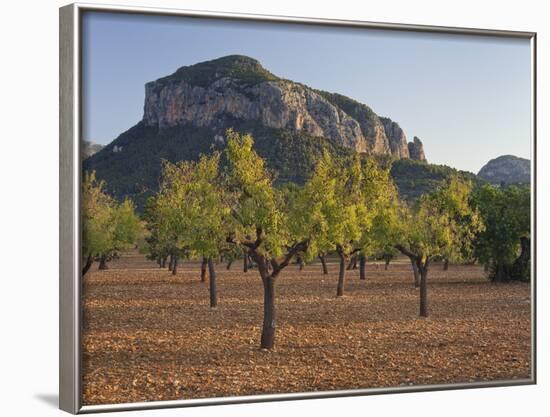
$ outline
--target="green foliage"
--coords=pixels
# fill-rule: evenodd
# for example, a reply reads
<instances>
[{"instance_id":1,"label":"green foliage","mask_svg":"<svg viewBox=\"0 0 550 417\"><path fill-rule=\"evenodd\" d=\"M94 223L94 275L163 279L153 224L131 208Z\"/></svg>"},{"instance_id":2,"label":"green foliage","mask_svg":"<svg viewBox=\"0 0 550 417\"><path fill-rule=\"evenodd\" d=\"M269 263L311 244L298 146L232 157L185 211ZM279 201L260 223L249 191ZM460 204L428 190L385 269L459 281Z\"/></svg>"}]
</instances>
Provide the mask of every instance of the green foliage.
<instances>
[{"instance_id":1,"label":"green foliage","mask_svg":"<svg viewBox=\"0 0 550 417\"><path fill-rule=\"evenodd\" d=\"M435 257L457 260L463 260L471 254L472 244L475 235L483 230L483 223L477 210L471 203L472 185L454 176L448 180L444 186L430 194L422 196L411 209L403 207L400 228L400 244L407 251L418 257L425 263L427 259Z\"/></svg>"},{"instance_id":2,"label":"green foliage","mask_svg":"<svg viewBox=\"0 0 550 417\"><path fill-rule=\"evenodd\" d=\"M159 88L168 83L173 82L177 82L183 80L190 84L202 87L207 87L215 81L223 77L229 77L240 83L253 85L265 81L274 81L280 79L261 66L261 64L255 59L240 55L231 55L217 59L179 68L174 74L160 79L155 82Z\"/></svg>"},{"instance_id":3,"label":"green foliage","mask_svg":"<svg viewBox=\"0 0 550 417\"><path fill-rule=\"evenodd\" d=\"M474 187L482 185L484 181L472 173L464 171L459 171L453 168L443 165L430 164L422 161L417 161L409 159L402 159L394 161L391 167L391 175L399 191L400 196L407 201L413 202L422 195L430 193L445 185L449 178L455 176L464 181L471 181Z\"/></svg>"},{"instance_id":4,"label":"green foliage","mask_svg":"<svg viewBox=\"0 0 550 417\"><path fill-rule=\"evenodd\" d=\"M530 190L528 186L510 186L502 188L490 185L485 185L476 192L474 200L476 206L480 213L485 225L485 230L478 234L475 244L475 253L481 262L492 267L493 279L498 267L509 268L520 254L520 242L522 237L530 238ZM528 270L520 272L520 276L509 276L508 279L528 280L530 275Z\"/></svg>"},{"instance_id":5,"label":"green foliage","mask_svg":"<svg viewBox=\"0 0 550 417\"><path fill-rule=\"evenodd\" d=\"M335 159L327 151L318 162L312 177L305 185L303 193L307 207L303 207L307 214L309 221L303 219L299 221L315 232L315 239L312 239L308 253L308 259L315 258L318 254L336 250L346 256L352 252L361 238L363 230L370 220L362 190L363 182L363 172L359 156Z\"/></svg>"},{"instance_id":6,"label":"green foliage","mask_svg":"<svg viewBox=\"0 0 550 417\"><path fill-rule=\"evenodd\" d=\"M135 213L133 203L129 200L125 200L120 204L104 192L104 183L97 180L94 172L84 174L82 189L82 213L83 227L82 250L84 258L93 257L110 256L117 252L127 249L136 243L141 234L142 228L141 222Z\"/></svg>"},{"instance_id":7,"label":"green foliage","mask_svg":"<svg viewBox=\"0 0 550 417\"><path fill-rule=\"evenodd\" d=\"M368 213L369 221L365 222L361 238L358 245L364 255L391 254L395 251L393 244L398 238L400 201L396 188L390 175L389 169L380 165L376 159L367 159L363 165L363 176L362 195L365 201Z\"/></svg>"},{"instance_id":8,"label":"green foliage","mask_svg":"<svg viewBox=\"0 0 550 417\"><path fill-rule=\"evenodd\" d=\"M249 135L239 135L236 131L228 130L227 135L226 159L228 163L226 171L228 191L232 193L233 202L232 207L233 229L234 241L241 242L250 240L252 236L261 241L261 245L257 249L266 258L280 257L284 252L291 239L287 225L287 217L284 211L282 194L273 187L273 177L266 168L264 160L253 150L253 138Z\"/></svg>"},{"instance_id":9,"label":"green foliage","mask_svg":"<svg viewBox=\"0 0 550 417\"><path fill-rule=\"evenodd\" d=\"M159 179L162 175L162 160L174 163L184 160L197 161L201 156L225 150L225 143L214 140L215 135L210 128L201 128L181 126L162 129L146 126L141 122L122 134L112 143L84 161L84 169L95 170L98 177L106 181L106 190L120 201L127 197L134 201L139 211L143 211L146 200L159 190ZM252 122L246 123L236 121L229 123L235 127L235 131L241 134L249 134L254 137L254 150L265 162L266 168L273 173L274 184L279 185L289 182L304 184L311 175L318 160L326 150L336 156L352 155L352 151L325 138L312 136L302 132L289 132L284 130L268 128ZM225 155L222 155L221 167L226 166ZM114 146L122 147L122 151L113 152Z\"/></svg>"},{"instance_id":10,"label":"green foliage","mask_svg":"<svg viewBox=\"0 0 550 417\"><path fill-rule=\"evenodd\" d=\"M143 216L149 235L145 238L146 244L140 248L143 252L147 253L149 258L153 260L163 259L173 253L175 246L175 237L173 232L170 228L169 219L165 207L162 203L158 195L149 197L145 205Z\"/></svg>"},{"instance_id":11,"label":"green foliage","mask_svg":"<svg viewBox=\"0 0 550 417\"><path fill-rule=\"evenodd\" d=\"M189 161L183 161L177 164L173 164L167 161L163 162L163 177L159 191L155 198L150 200L146 208L146 218L151 235L150 242L150 249L151 256L161 256L175 250L179 253L187 253L193 257L218 257L227 244L224 244L228 229L227 220L229 209L219 177L219 166L220 154L216 152L209 156L203 155L197 162Z\"/></svg>"}]
</instances>

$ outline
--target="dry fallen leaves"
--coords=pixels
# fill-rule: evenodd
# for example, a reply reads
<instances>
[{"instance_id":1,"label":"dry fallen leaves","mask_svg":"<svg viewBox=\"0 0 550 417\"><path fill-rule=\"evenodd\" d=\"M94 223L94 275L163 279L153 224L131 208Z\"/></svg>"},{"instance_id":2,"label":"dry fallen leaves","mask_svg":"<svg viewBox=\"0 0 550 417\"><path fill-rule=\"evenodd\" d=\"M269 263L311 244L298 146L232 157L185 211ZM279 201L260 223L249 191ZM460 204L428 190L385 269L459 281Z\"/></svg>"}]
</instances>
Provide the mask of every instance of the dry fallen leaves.
<instances>
[{"instance_id":1,"label":"dry fallen leaves","mask_svg":"<svg viewBox=\"0 0 550 417\"><path fill-rule=\"evenodd\" d=\"M238 263L228 272L222 264L218 266L219 307L214 310L209 309L207 284L200 282L198 263L183 264L175 277L135 254L128 254L112 264L109 271L93 271L86 276L84 284L83 379L83 400L85 404L96 404L274 393L299 392L525 378L530 376L530 289L528 284L516 283L501 285L488 283L479 266L451 266L447 272L434 264L429 283L430 318L418 318L418 291L413 288L410 267L407 263L391 264L389 272L368 265L366 281L359 281L357 271L347 271L346 296L336 299L337 264L329 264L330 276L322 275L319 265L310 265L300 272L293 264L283 272L276 286L278 325L275 350L267 351L258 349L262 315L262 285L256 270L241 273Z\"/></svg>"}]
</instances>

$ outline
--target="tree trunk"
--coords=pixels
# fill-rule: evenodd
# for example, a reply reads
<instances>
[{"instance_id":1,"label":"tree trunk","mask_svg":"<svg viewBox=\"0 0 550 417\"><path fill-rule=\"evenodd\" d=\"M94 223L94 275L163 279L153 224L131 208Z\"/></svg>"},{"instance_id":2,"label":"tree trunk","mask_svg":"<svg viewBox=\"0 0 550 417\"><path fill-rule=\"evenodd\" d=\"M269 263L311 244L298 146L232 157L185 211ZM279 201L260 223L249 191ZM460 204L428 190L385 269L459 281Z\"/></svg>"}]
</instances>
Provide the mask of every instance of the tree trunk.
<instances>
[{"instance_id":1,"label":"tree trunk","mask_svg":"<svg viewBox=\"0 0 550 417\"><path fill-rule=\"evenodd\" d=\"M105 270L109 269L107 263L107 257L106 255L102 255L100 258L100 261L98 269L101 270Z\"/></svg>"},{"instance_id":2,"label":"tree trunk","mask_svg":"<svg viewBox=\"0 0 550 417\"><path fill-rule=\"evenodd\" d=\"M245 251L244 250L243 257L243 272L248 272L248 253Z\"/></svg>"},{"instance_id":3,"label":"tree trunk","mask_svg":"<svg viewBox=\"0 0 550 417\"><path fill-rule=\"evenodd\" d=\"M275 318L275 303L274 282L274 278L269 275L262 278L264 290L264 314L261 341L261 348L266 349L272 349L274 345L276 325Z\"/></svg>"},{"instance_id":4,"label":"tree trunk","mask_svg":"<svg viewBox=\"0 0 550 417\"><path fill-rule=\"evenodd\" d=\"M172 275L176 275L177 273L178 261L179 261L177 253L175 253L173 257L172 274Z\"/></svg>"},{"instance_id":5,"label":"tree trunk","mask_svg":"<svg viewBox=\"0 0 550 417\"><path fill-rule=\"evenodd\" d=\"M226 268L228 270L232 269L231 268L232 263L233 261L231 260L229 261L228 262Z\"/></svg>"},{"instance_id":6,"label":"tree trunk","mask_svg":"<svg viewBox=\"0 0 550 417\"><path fill-rule=\"evenodd\" d=\"M82 269L82 277L88 272L92 265L94 261L94 259L92 255L88 255L88 256L86 259L86 261Z\"/></svg>"},{"instance_id":7,"label":"tree trunk","mask_svg":"<svg viewBox=\"0 0 550 417\"><path fill-rule=\"evenodd\" d=\"M526 237L520 237L521 248L521 252L517 259L513 262L511 269L511 279L524 281L528 281L530 278L530 239Z\"/></svg>"},{"instance_id":8,"label":"tree trunk","mask_svg":"<svg viewBox=\"0 0 550 417\"><path fill-rule=\"evenodd\" d=\"M205 257L202 258L201 268L201 272L200 276L201 278L201 282L206 282L206 276L207 268L209 260Z\"/></svg>"},{"instance_id":9,"label":"tree trunk","mask_svg":"<svg viewBox=\"0 0 550 417\"><path fill-rule=\"evenodd\" d=\"M207 261L208 267L209 276L210 306L212 308L216 308L218 300L217 294L216 279L216 273L214 263L210 256Z\"/></svg>"},{"instance_id":10,"label":"tree trunk","mask_svg":"<svg viewBox=\"0 0 550 417\"><path fill-rule=\"evenodd\" d=\"M337 296L343 296L344 292L345 277L346 271L346 258L344 254L340 252L339 253L340 259L340 263L339 276L337 288Z\"/></svg>"},{"instance_id":11,"label":"tree trunk","mask_svg":"<svg viewBox=\"0 0 550 417\"><path fill-rule=\"evenodd\" d=\"M318 256L321 262L322 266L323 274L326 275L328 274L328 270L326 262L325 255L320 255L322 254L318 255Z\"/></svg>"},{"instance_id":12,"label":"tree trunk","mask_svg":"<svg viewBox=\"0 0 550 417\"><path fill-rule=\"evenodd\" d=\"M428 261L425 261L424 265L417 265L420 273L420 317L428 317L428 298L427 289L428 267Z\"/></svg>"},{"instance_id":13,"label":"tree trunk","mask_svg":"<svg viewBox=\"0 0 550 417\"><path fill-rule=\"evenodd\" d=\"M495 261L493 268L493 274L492 281L495 282L509 282L510 280L510 267L503 261Z\"/></svg>"},{"instance_id":14,"label":"tree trunk","mask_svg":"<svg viewBox=\"0 0 550 417\"><path fill-rule=\"evenodd\" d=\"M357 269L357 255L354 255L351 259L347 267L347 270Z\"/></svg>"},{"instance_id":15,"label":"tree trunk","mask_svg":"<svg viewBox=\"0 0 550 417\"><path fill-rule=\"evenodd\" d=\"M365 272L366 266L366 256L362 254L359 259L359 274L360 280L366 280L366 276Z\"/></svg>"},{"instance_id":16,"label":"tree trunk","mask_svg":"<svg viewBox=\"0 0 550 417\"><path fill-rule=\"evenodd\" d=\"M392 258L387 257L385 260L385 268L386 272L388 270L391 259Z\"/></svg>"},{"instance_id":17,"label":"tree trunk","mask_svg":"<svg viewBox=\"0 0 550 417\"><path fill-rule=\"evenodd\" d=\"M167 258L165 255L162 259L162 262L161 267L164 268L166 267L166 262Z\"/></svg>"},{"instance_id":18,"label":"tree trunk","mask_svg":"<svg viewBox=\"0 0 550 417\"><path fill-rule=\"evenodd\" d=\"M448 270L449 266L449 261L448 259L444 259L443 266L443 270L446 271Z\"/></svg>"},{"instance_id":19,"label":"tree trunk","mask_svg":"<svg viewBox=\"0 0 550 417\"><path fill-rule=\"evenodd\" d=\"M418 267L414 258L410 258L411 263L413 271L414 277L414 284L415 288L419 288L421 283L421 279L420 274Z\"/></svg>"},{"instance_id":20,"label":"tree trunk","mask_svg":"<svg viewBox=\"0 0 550 417\"><path fill-rule=\"evenodd\" d=\"M299 256L297 260L299 265L299 269L301 272L304 268L304 264L305 266L303 259L300 257Z\"/></svg>"},{"instance_id":21,"label":"tree trunk","mask_svg":"<svg viewBox=\"0 0 550 417\"><path fill-rule=\"evenodd\" d=\"M173 253L170 253L169 259L169 263L168 267L169 271L172 271L173 270L174 258Z\"/></svg>"}]
</instances>

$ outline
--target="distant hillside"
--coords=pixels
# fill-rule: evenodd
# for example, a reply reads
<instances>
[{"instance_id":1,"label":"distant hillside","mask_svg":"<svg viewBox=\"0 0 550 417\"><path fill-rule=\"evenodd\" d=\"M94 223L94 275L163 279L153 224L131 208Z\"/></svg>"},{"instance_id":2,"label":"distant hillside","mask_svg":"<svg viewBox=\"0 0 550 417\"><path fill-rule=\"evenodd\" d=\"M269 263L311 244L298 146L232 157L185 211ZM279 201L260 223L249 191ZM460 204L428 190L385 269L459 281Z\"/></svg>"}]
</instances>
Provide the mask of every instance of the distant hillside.
<instances>
[{"instance_id":1,"label":"distant hillside","mask_svg":"<svg viewBox=\"0 0 550 417\"><path fill-rule=\"evenodd\" d=\"M442 185L444 181L452 175L457 175L462 178L472 181L474 185L482 184L484 181L471 172L457 170L448 166L444 165L429 164L425 162L416 161L408 159L401 159L393 162L391 169L391 174L402 198L409 201L413 201L423 194L428 193L436 189Z\"/></svg>"},{"instance_id":2,"label":"distant hillside","mask_svg":"<svg viewBox=\"0 0 550 417\"><path fill-rule=\"evenodd\" d=\"M491 160L479 170L478 176L493 184L503 184L507 185L512 184L528 184L530 181L530 161L527 159L518 157L511 155L504 155Z\"/></svg>"},{"instance_id":3,"label":"distant hillside","mask_svg":"<svg viewBox=\"0 0 550 417\"><path fill-rule=\"evenodd\" d=\"M98 144L88 141L83 141L81 151L83 160L93 155L101 150L104 146L100 144Z\"/></svg>"}]
</instances>

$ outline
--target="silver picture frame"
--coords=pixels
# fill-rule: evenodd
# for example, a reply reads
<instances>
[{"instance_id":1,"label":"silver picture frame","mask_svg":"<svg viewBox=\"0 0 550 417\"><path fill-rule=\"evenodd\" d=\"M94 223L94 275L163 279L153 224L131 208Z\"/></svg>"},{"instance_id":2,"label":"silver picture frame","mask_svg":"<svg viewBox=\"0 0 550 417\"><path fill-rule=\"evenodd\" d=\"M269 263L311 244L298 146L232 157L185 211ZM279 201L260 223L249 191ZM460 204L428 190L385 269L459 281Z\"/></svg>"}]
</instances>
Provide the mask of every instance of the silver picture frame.
<instances>
[{"instance_id":1,"label":"silver picture frame","mask_svg":"<svg viewBox=\"0 0 550 417\"><path fill-rule=\"evenodd\" d=\"M59 93L60 125L59 218L60 250L59 269L59 408L73 414L116 411L244 403L382 394L490 387L499 387L535 384L537 372L536 351L536 252L537 248L536 223L536 177L537 161L536 144L537 140L536 123L536 85L537 81L536 66L537 34L532 32L432 26L361 21L321 19L313 18L170 9L147 7L137 7L76 3L59 8L60 47L60 89ZM81 247L80 198L81 164L80 152L81 140L82 69L81 65L82 49L82 15L87 12L100 12L192 17L246 21L273 22L340 27L348 27L442 34L454 34L529 39L531 47L531 210L531 233L532 237L531 254L531 378L522 379L446 384L404 386L390 388L378 388L231 397L96 405L81 405L81 320L82 314L81 293Z\"/></svg>"}]
</instances>

